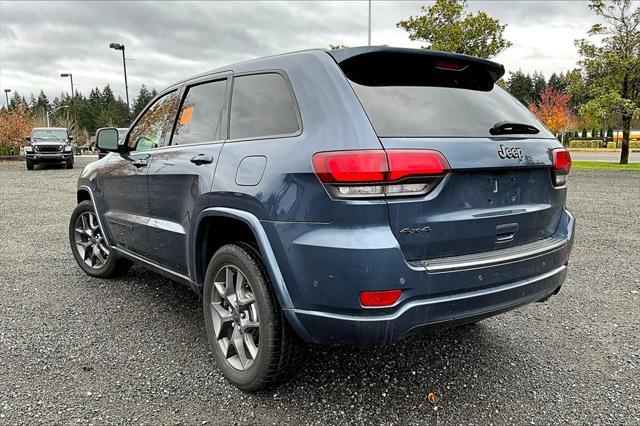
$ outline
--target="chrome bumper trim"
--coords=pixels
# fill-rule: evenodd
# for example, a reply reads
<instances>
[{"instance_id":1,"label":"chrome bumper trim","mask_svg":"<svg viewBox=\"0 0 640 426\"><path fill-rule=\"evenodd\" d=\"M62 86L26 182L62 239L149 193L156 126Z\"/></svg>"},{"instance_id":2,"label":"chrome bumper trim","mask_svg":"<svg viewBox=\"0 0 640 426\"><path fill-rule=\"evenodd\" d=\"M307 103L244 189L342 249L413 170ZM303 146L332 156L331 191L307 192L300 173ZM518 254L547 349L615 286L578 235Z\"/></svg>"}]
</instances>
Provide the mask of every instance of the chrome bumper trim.
<instances>
[{"instance_id":1,"label":"chrome bumper trim","mask_svg":"<svg viewBox=\"0 0 640 426\"><path fill-rule=\"evenodd\" d=\"M481 268L523 260L529 258L535 257L561 249L566 246L569 240L557 237L550 237L537 241L510 248L494 250L486 252L474 254L423 260L410 262L413 266L420 266L425 268L427 272L434 273L439 273Z\"/></svg>"}]
</instances>

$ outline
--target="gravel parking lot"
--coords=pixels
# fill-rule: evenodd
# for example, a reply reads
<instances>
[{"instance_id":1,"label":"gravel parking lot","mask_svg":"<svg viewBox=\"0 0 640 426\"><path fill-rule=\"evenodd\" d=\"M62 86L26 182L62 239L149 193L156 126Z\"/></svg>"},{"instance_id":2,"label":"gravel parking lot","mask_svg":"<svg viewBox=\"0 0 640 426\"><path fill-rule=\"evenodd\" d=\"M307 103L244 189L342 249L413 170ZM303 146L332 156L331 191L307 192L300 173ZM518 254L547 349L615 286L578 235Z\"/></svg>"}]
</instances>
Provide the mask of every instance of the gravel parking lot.
<instances>
[{"instance_id":1,"label":"gravel parking lot","mask_svg":"<svg viewBox=\"0 0 640 426\"><path fill-rule=\"evenodd\" d=\"M217 371L206 343L200 300L186 288L136 266L126 278L114 280L89 279L75 264L67 242L68 219L75 204L75 181L86 160L78 159L74 170L50 167L27 173L23 162L0 163L0 424L30 423L285 423L582 424L587 423L640 424L640 172L577 170L571 175L569 205L576 217L578 229L569 278L559 295L546 303L536 304L481 322L477 326L408 339L392 347L372 348L313 347L302 371L295 380L272 391L251 395L234 389ZM427 397L431 391L440 398L434 406Z\"/></svg>"}]
</instances>

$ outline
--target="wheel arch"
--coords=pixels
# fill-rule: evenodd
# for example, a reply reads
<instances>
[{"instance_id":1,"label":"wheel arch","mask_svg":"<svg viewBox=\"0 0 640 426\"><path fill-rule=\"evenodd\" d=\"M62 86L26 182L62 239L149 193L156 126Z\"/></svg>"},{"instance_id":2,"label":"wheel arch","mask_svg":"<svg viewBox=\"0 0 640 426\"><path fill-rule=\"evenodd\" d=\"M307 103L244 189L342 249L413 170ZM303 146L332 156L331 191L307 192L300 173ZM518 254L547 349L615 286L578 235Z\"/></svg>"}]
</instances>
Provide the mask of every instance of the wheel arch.
<instances>
[{"instance_id":1,"label":"wheel arch","mask_svg":"<svg viewBox=\"0 0 640 426\"><path fill-rule=\"evenodd\" d=\"M77 204L79 204L84 201L88 201L86 200L92 201L92 198L90 193L88 189L87 189L83 187L77 189Z\"/></svg>"},{"instance_id":2,"label":"wheel arch","mask_svg":"<svg viewBox=\"0 0 640 426\"><path fill-rule=\"evenodd\" d=\"M207 224L210 219L223 218L241 223L251 234L255 243L255 248L260 254L270 281L284 315L289 323L302 339L306 341L313 341L313 340L295 314L293 304L282 274L264 228L256 216L246 211L225 207L213 207L202 210L197 219L191 246L191 264L195 273L195 277L198 287L204 280L204 274L209 258L204 265L199 252L199 246L207 236Z\"/></svg>"},{"instance_id":3,"label":"wheel arch","mask_svg":"<svg viewBox=\"0 0 640 426\"><path fill-rule=\"evenodd\" d=\"M283 309L292 309L293 305L283 277L265 231L256 216L246 211L224 207L216 207L203 210L197 218L196 229L193 239L191 261L195 274L195 280L199 285L203 282L209 260L217 248L224 244L241 241L247 243L259 252L279 302ZM223 236L213 243L207 240L210 233L215 232L211 229L212 223L221 225L228 224L235 226L232 230L238 235L231 236L223 234Z\"/></svg>"},{"instance_id":4,"label":"wheel arch","mask_svg":"<svg viewBox=\"0 0 640 426\"><path fill-rule=\"evenodd\" d=\"M107 245L112 246L111 242L112 242L110 231L105 225L101 212L98 208L92 189L87 185L83 184L79 184L76 191L77 204L88 200L92 203L101 228L102 229L104 238Z\"/></svg>"}]
</instances>

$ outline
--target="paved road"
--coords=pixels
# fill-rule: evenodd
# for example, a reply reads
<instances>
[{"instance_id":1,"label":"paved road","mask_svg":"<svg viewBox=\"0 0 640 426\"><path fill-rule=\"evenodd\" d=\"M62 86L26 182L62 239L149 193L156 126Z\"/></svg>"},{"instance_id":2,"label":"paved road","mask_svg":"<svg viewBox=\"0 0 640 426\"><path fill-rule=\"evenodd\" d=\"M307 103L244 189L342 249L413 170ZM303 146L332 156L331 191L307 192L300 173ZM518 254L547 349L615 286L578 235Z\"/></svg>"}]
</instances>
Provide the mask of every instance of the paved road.
<instances>
[{"instance_id":1,"label":"paved road","mask_svg":"<svg viewBox=\"0 0 640 426\"><path fill-rule=\"evenodd\" d=\"M271 391L253 395L240 392L225 382L214 366L206 344L200 301L188 289L136 266L126 278L114 280L90 279L76 266L67 243L67 222L75 201L74 184L83 160L79 160L75 170L52 168L26 172L23 163L0 163L0 424L35 423L209 423L242 424L286 423L513 424L640 424L640 239L638 216L640 209L640 173L581 170L572 173L569 206L577 217L578 233L569 278L559 295L544 304L535 304L482 322L474 327L413 338L387 348L313 348L303 369L294 381ZM435 407L426 399L430 391L440 396Z\"/></svg>"},{"instance_id":2,"label":"paved road","mask_svg":"<svg viewBox=\"0 0 640 426\"><path fill-rule=\"evenodd\" d=\"M582 152L572 151L571 154L573 161L594 161L615 162L619 162L620 156L620 152ZM633 163L640 163L640 152L631 152L629 157L629 161Z\"/></svg>"}]
</instances>

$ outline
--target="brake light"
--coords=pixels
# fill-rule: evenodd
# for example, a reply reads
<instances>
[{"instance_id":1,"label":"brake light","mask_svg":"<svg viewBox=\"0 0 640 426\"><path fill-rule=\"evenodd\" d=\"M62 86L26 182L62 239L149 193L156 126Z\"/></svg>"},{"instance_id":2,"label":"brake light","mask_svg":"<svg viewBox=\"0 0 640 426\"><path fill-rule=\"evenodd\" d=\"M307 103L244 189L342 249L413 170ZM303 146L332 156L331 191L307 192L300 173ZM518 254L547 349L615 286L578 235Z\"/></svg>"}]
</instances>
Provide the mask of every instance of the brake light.
<instances>
[{"instance_id":1,"label":"brake light","mask_svg":"<svg viewBox=\"0 0 640 426\"><path fill-rule=\"evenodd\" d=\"M313 168L320 181L324 184L333 196L339 198L353 198L416 195L422 195L433 189L449 170L449 164L443 155L437 151L425 150L401 150L386 150L337 151L316 153L313 157L312 162Z\"/></svg>"},{"instance_id":2,"label":"brake light","mask_svg":"<svg viewBox=\"0 0 640 426\"><path fill-rule=\"evenodd\" d=\"M345 151L316 153L313 158L313 165L315 173L323 183L347 183L370 182L381 182L385 180L388 169L386 154L381 150L372 150L370 151Z\"/></svg>"},{"instance_id":3,"label":"brake light","mask_svg":"<svg viewBox=\"0 0 640 426\"><path fill-rule=\"evenodd\" d=\"M360 302L363 307L386 307L394 305L400 297L402 293L402 290L396 290L374 291L364 291L360 292Z\"/></svg>"},{"instance_id":4,"label":"brake light","mask_svg":"<svg viewBox=\"0 0 640 426\"><path fill-rule=\"evenodd\" d=\"M553 158L552 173L553 182L555 186L561 186L566 184L567 178L570 171L572 162L570 152L564 148L560 148L552 151Z\"/></svg>"},{"instance_id":5,"label":"brake light","mask_svg":"<svg viewBox=\"0 0 640 426\"><path fill-rule=\"evenodd\" d=\"M435 62L435 67L439 69L457 71L461 70L463 67L462 65L456 62L448 60L442 59L440 59Z\"/></svg>"},{"instance_id":6,"label":"brake light","mask_svg":"<svg viewBox=\"0 0 640 426\"><path fill-rule=\"evenodd\" d=\"M407 177L418 176L424 176L443 175L449 168L448 162L441 153L436 151L414 150L388 150L387 155L389 166L389 181L397 181Z\"/></svg>"}]
</instances>

